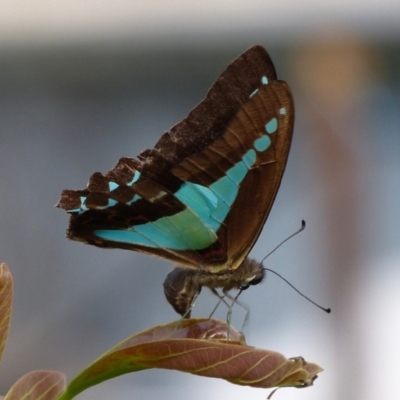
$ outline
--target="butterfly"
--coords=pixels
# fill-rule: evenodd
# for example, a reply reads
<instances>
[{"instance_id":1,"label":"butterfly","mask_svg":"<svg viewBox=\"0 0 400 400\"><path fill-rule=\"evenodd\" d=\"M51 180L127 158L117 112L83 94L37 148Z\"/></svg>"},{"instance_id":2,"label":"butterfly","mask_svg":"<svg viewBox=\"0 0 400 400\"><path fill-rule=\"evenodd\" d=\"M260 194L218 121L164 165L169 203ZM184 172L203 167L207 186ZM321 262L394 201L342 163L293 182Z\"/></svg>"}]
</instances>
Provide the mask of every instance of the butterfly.
<instances>
[{"instance_id":1,"label":"butterfly","mask_svg":"<svg viewBox=\"0 0 400 400\"><path fill-rule=\"evenodd\" d=\"M211 87L204 100L193 109L187 117L163 134L153 148L142 151L136 158L122 157L114 168L105 174L93 173L85 190L63 190L58 206L70 214L68 238L100 247L133 250L168 259L177 265L168 275L164 283L164 292L168 301L179 314L189 318L192 304L203 286L212 289L221 288L225 294L233 288L242 290L259 283L264 277L264 270L261 264L247 257L262 229L276 197L288 157L293 132L294 108L290 89L286 83L277 79L273 62L264 48L257 44L246 51L230 64Z\"/></svg>"}]
</instances>

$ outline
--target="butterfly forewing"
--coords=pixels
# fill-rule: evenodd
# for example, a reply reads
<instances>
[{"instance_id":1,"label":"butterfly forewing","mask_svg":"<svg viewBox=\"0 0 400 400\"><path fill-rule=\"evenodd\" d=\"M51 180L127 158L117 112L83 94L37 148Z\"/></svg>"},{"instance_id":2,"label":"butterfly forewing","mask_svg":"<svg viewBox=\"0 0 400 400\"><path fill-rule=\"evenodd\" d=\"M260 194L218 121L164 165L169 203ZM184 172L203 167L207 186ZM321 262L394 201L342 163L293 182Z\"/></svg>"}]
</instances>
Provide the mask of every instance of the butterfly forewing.
<instances>
[{"instance_id":1,"label":"butterfly forewing","mask_svg":"<svg viewBox=\"0 0 400 400\"><path fill-rule=\"evenodd\" d=\"M285 82L273 81L262 86L238 111L225 129L223 134L200 152L186 158L172 170L180 179L209 188L210 196L214 195L218 203L207 222L216 231L227 256L227 268L237 268L250 250L259 234L271 208L278 189L287 159L293 126L293 107L290 93ZM213 262L211 253L208 265Z\"/></svg>"}]
</instances>

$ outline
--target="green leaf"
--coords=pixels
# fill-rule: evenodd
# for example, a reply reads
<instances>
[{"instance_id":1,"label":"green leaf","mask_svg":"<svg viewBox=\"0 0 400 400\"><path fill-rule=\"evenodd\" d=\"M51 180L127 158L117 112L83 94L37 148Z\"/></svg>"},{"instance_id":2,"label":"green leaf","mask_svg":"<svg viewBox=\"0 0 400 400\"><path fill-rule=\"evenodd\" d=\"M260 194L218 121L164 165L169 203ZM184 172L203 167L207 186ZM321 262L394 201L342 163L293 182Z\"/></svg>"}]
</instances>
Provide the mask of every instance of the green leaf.
<instances>
[{"instance_id":1,"label":"green leaf","mask_svg":"<svg viewBox=\"0 0 400 400\"><path fill-rule=\"evenodd\" d=\"M262 388L269 388L277 386L291 386L302 387L311 385L316 375L322 369L314 364L307 364L302 358L288 359L276 352L258 349L246 345L243 336L232 327L228 327L224 322L208 319L191 319L172 322L167 325L155 327L137 334L123 341L99 358L74 379L68 386L66 392L60 396L59 400L71 399L84 390L101 382L126 373L139 371L151 368L171 369L208 377L220 378L236 384Z\"/></svg>"}]
</instances>

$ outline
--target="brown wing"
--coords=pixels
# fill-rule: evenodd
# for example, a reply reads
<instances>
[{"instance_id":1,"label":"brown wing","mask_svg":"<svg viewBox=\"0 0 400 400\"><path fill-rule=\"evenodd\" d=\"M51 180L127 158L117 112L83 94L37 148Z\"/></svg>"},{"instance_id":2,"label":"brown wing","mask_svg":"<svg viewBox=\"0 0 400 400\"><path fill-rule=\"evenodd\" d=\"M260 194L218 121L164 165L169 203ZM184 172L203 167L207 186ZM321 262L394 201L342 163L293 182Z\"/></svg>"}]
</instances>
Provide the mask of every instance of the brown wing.
<instances>
[{"instance_id":1,"label":"brown wing","mask_svg":"<svg viewBox=\"0 0 400 400\"><path fill-rule=\"evenodd\" d=\"M284 82L277 81L274 67L266 51L261 46L254 46L233 61L214 84L203 101L183 120L162 136L153 149L146 150L139 154L138 160L122 158L114 169L103 175L96 173L91 177L87 189L79 191L64 190L58 206L70 212L71 216L68 234L69 238L102 247L121 248L139 251L163 257L190 267L236 268L252 247L260 232L275 198L283 172L289 149L293 124L293 106L289 90ZM190 183L199 185L206 200L215 195L222 205L221 190L211 189L236 165L242 162L248 151L254 148L257 139L265 136L265 126L273 118L277 118L278 128L270 137L272 143L267 149L257 153L256 160L249 167L245 177L237 183L238 193L231 202L231 212L225 215L218 227L203 220L198 211L177 195ZM171 248L146 236L139 241L123 242L98 236L96 232L107 230L117 232L158 224L166 215L171 221L171 233L180 243L181 249ZM199 220L195 223L203 226L208 245L197 249L189 237L181 232L172 218L184 211ZM189 250L183 249L186 244Z\"/></svg>"}]
</instances>

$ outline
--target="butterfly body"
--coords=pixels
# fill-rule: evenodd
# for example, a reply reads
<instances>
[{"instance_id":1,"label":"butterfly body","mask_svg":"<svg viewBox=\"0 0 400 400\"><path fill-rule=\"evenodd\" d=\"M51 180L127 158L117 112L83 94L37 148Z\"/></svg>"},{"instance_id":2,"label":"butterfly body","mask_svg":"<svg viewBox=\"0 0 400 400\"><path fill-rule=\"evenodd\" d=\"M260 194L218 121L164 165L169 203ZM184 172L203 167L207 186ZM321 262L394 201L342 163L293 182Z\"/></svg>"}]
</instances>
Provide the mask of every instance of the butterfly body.
<instances>
[{"instance_id":1,"label":"butterfly body","mask_svg":"<svg viewBox=\"0 0 400 400\"><path fill-rule=\"evenodd\" d=\"M232 269L224 270L218 273L210 273L209 271L200 269L192 269L177 267L170 272L164 282L164 293L167 300L175 310L179 314L186 318L190 318L192 307L197 296L203 287L207 287L219 296L214 290L220 288L222 289L223 293L229 297L228 292L233 289L238 289L242 290L246 289L251 285L257 285L264 279L265 271L261 263L247 257L237 269Z\"/></svg>"},{"instance_id":2,"label":"butterfly body","mask_svg":"<svg viewBox=\"0 0 400 400\"><path fill-rule=\"evenodd\" d=\"M290 147L294 117L292 96L285 82L277 80L273 64L266 51L260 46L254 46L229 65L213 85L202 102L189 113L188 117L163 134L153 149L144 150L137 159L122 157L115 167L104 175L97 173L93 174L85 190L64 190L58 206L71 214L68 238L101 247L129 249L165 258L185 268L205 272L193 274L200 286L208 286L213 273L220 287L238 287L221 281L233 276L231 272L241 268L258 237L272 206L282 178ZM184 279L185 274L179 273L175 279Z\"/></svg>"}]
</instances>

